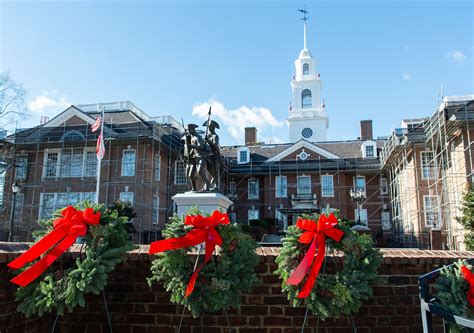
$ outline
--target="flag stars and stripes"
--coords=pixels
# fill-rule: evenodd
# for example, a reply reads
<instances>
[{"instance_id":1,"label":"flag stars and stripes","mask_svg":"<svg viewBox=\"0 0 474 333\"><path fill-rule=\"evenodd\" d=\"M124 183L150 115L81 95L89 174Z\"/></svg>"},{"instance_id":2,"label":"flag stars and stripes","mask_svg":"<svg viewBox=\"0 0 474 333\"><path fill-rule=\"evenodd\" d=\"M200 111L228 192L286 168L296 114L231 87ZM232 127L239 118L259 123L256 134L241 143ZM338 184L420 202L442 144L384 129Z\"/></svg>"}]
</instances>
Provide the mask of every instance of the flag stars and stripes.
<instances>
[{"instance_id":1,"label":"flag stars and stripes","mask_svg":"<svg viewBox=\"0 0 474 333\"><path fill-rule=\"evenodd\" d=\"M94 124L91 125L91 130L92 132L96 132L100 127L101 123L101 117L99 116L94 123Z\"/></svg>"}]
</instances>

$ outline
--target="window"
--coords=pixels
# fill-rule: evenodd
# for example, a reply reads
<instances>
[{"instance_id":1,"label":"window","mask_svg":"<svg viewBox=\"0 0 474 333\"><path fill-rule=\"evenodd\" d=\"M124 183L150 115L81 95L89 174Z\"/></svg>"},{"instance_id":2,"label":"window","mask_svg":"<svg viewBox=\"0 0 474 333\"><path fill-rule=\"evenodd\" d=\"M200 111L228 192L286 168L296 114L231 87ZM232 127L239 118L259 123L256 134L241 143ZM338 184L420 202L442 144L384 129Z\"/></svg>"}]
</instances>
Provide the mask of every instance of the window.
<instances>
[{"instance_id":1,"label":"window","mask_svg":"<svg viewBox=\"0 0 474 333\"><path fill-rule=\"evenodd\" d=\"M24 154L26 155L21 155L17 156L16 160L15 179L26 179L27 177L28 156L28 155Z\"/></svg>"},{"instance_id":2,"label":"window","mask_svg":"<svg viewBox=\"0 0 474 333\"><path fill-rule=\"evenodd\" d=\"M187 183L186 168L185 164L183 160L177 160L175 163L175 184L178 185L184 185Z\"/></svg>"},{"instance_id":3,"label":"window","mask_svg":"<svg viewBox=\"0 0 474 333\"><path fill-rule=\"evenodd\" d=\"M309 75L309 65L310 64L307 63L303 64L303 75Z\"/></svg>"},{"instance_id":4,"label":"window","mask_svg":"<svg viewBox=\"0 0 474 333\"><path fill-rule=\"evenodd\" d=\"M62 141L65 142L70 141L68 142L75 141L85 141L85 139L81 132L74 130L72 130L68 132L62 137Z\"/></svg>"},{"instance_id":5,"label":"window","mask_svg":"<svg viewBox=\"0 0 474 333\"><path fill-rule=\"evenodd\" d=\"M50 149L45 151L44 160L43 177L51 178L86 177L95 177L97 168L97 160L94 147L88 147L84 148L74 148Z\"/></svg>"},{"instance_id":6,"label":"window","mask_svg":"<svg viewBox=\"0 0 474 333\"><path fill-rule=\"evenodd\" d=\"M360 212L360 216L359 213L359 209L355 209L355 221L358 222L360 221L361 224L368 225L367 214L367 209L361 209Z\"/></svg>"},{"instance_id":7,"label":"window","mask_svg":"<svg viewBox=\"0 0 474 333\"><path fill-rule=\"evenodd\" d=\"M154 173L155 177L155 181L160 181L161 157L159 154L156 154L155 156Z\"/></svg>"},{"instance_id":8,"label":"window","mask_svg":"<svg viewBox=\"0 0 474 333\"><path fill-rule=\"evenodd\" d=\"M248 182L248 199L259 199L259 180L257 179L250 179Z\"/></svg>"},{"instance_id":9,"label":"window","mask_svg":"<svg viewBox=\"0 0 474 333\"><path fill-rule=\"evenodd\" d=\"M135 165L136 153L134 149L125 149L127 150L123 150L122 161L122 171L121 175L124 176L134 176L135 174Z\"/></svg>"},{"instance_id":10,"label":"window","mask_svg":"<svg viewBox=\"0 0 474 333\"><path fill-rule=\"evenodd\" d=\"M356 191L361 191L366 192L366 189L365 176L356 176L355 179L355 184L354 184Z\"/></svg>"},{"instance_id":11,"label":"window","mask_svg":"<svg viewBox=\"0 0 474 333\"><path fill-rule=\"evenodd\" d=\"M382 230L391 230L390 212L382 212L381 214Z\"/></svg>"},{"instance_id":12,"label":"window","mask_svg":"<svg viewBox=\"0 0 474 333\"><path fill-rule=\"evenodd\" d=\"M312 193L311 188L311 176L298 176L297 181L297 194L300 195L308 195Z\"/></svg>"},{"instance_id":13,"label":"window","mask_svg":"<svg viewBox=\"0 0 474 333\"><path fill-rule=\"evenodd\" d=\"M248 218L249 222L251 220L259 219L259 210L254 208L253 209L249 209L248 212Z\"/></svg>"},{"instance_id":14,"label":"window","mask_svg":"<svg viewBox=\"0 0 474 333\"><path fill-rule=\"evenodd\" d=\"M64 208L69 205L76 205L85 200L94 201L95 197L95 192L63 192L61 193L41 193L40 200L39 218L44 219L51 218L54 212L59 209Z\"/></svg>"},{"instance_id":15,"label":"window","mask_svg":"<svg viewBox=\"0 0 474 333\"><path fill-rule=\"evenodd\" d=\"M365 148L365 157L373 157L375 156L374 151L374 146L372 145L367 145Z\"/></svg>"},{"instance_id":16,"label":"window","mask_svg":"<svg viewBox=\"0 0 474 333\"><path fill-rule=\"evenodd\" d=\"M24 202L24 194L22 193L17 193L16 195L15 202L16 200L15 207L15 219L20 220L22 216L21 216L23 208Z\"/></svg>"},{"instance_id":17,"label":"window","mask_svg":"<svg viewBox=\"0 0 474 333\"><path fill-rule=\"evenodd\" d=\"M388 185L387 178L382 178L384 177L380 178L380 195L387 195L388 193Z\"/></svg>"},{"instance_id":18,"label":"window","mask_svg":"<svg viewBox=\"0 0 474 333\"><path fill-rule=\"evenodd\" d=\"M275 178L276 194L276 198L286 198L287 196L287 177L285 176L276 176Z\"/></svg>"},{"instance_id":19,"label":"window","mask_svg":"<svg viewBox=\"0 0 474 333\"><path fill-rule=\"evenodd\" d=\"M433 163L434 155L432 151L425 151L421 152L422 175L422 179L430 179L434 178L434 167Z\"/></svg>"},{"instance_id":20,"label":"window","mask_svg":"<svg viewBox=\"0 0 474 333\"><path fill-rule=\"evenodd\" d=\"M134 192L120 192L120 197L119 197L122 202L129 202L133 207L134 201Z\"/></svg>"},{"instance_id":21,"label":"window","mask_svg":"<svg viewBox=\"0 0 474 333\"><path fill-rule=\"evenodd\" d=\"M82 172L83 148L64 148L61 152L61 162L60 171L61 177L82 177Z\"/></svg>"},{"instance_id":22,"label":"window","mask_svg":"<svg viewBox=\"0 0 474 333\"><path fill-rule=\"evenodd\" d=\"M85 177L95 177L97 173L97 157L95 152L93 151L86 151L84 174Z\"/></svg>"},{"instance_id":23,"label":"window","mask_svg":"<svg viewBox=\"0 0 474 333\"><path fill-rule=\"evenodd\" d=\"M159 222L159 196L157 195L156 194L153 198L153 207L151 223L156 226Z\"/></svg>"},{"instance_id":24,"label":"window","mask_svg":"<svg viewBox=\"0 0 474 333\"><path fill-rule=\"evenodd\" d=\"M248 148L244 147L242 148L240 148L237 153L237 160L238 164L244 164L250 162L250 157L249 159L250 152Z\"/></svg>"},{"instance_id":25,"label":"window","mask_svg":"<svg viewBox=\"0 0 474 333\"><path fill-rule=\"evenodd\" d=\"M322 197L334 197L334 180L333 175L322 175L321 184L322 182Z\"/></svg>"},{"instance_id":26,"label":"window","mask_svg":"<svg viewBox=\"0 0 474 333\"><path fill-rule=\"evenodd\" d=\"M302 92L301 96L302 104L302 108L308 108L312 107L312 95L310 90L308 89L304 89Z\"/></svg>"},{"instance_id":27,"label":"window","mask_svg":"<svg viewBox=\"0 0 474 333\"><path fill-rule=\"evenodd\" d=\"M230 214L229 212L229 218L231 223L235 223L237 222L236 219L236 214L235 212L231 212Z\"/></svg>"},{"instance_id":28,"label":"window","mask_svg":"<svg viewBox=\"0 0 474 333\"><path fill-rule=\"evenodd\" d=\"M4 170L4 171L0 173L0 207L3 207L4 200L4 196L5 180L6 170Z\"/></svg>"},{"instance_id":29,"label":"window","mask_svg":"<svg viewBox=\"0 0 474 333\"><path fill-rule=\"evenodd\" d=\"M434 195L428 195L423 197L424 199L424 209L425 221L425 225L429 227L438 227L439 225L439 217L440 213L439 200L438 196Z\"/></svg>"},{"instance_id":30,"label":"window","mask_svg":"<svg viewBox=\"0 0 474 333\"><path fill-rule=\"evenodd\" d=\"M48 152L45 157L46 163L46 168L45 176L48 177L57 177L58 173L58 156L59 154L55 152Z\"/></svg>"},{"instance_id":31,"label":"window","mask_svg":"<svg viewBox=\"0 0 474 333\"><path fill-rule=\"evenodd\" d=\"M230 194L231 193L236 193L236 182L230 182L229 187Z\"/></svg>"}]
</instances>

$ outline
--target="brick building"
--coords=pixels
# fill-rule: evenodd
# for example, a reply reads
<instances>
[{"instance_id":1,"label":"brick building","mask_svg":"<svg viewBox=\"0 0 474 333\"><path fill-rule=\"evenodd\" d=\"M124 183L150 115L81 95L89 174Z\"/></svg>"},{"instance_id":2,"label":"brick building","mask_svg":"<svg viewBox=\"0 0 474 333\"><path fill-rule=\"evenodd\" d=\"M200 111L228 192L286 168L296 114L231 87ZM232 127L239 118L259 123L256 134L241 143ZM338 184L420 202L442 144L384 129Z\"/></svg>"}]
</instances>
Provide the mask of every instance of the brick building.
<instances>
[{"instance_id":1,"label":"brick building","mask_svg":"<svg viewBox=\"0 0 474 333\"><path fill-rule=\"evenodd\" d=\"M104 129L105 155L101 163L100 202L110 205L118 199L132 202L137 216L132 220L135 228L134 241L146 244L151 239L158 237L164 223L174 209L170 198L175 192L185 190L186 180L183 174L184 168L180 155L181 126L171 117L151 118L130 102L111 103L71 106L50 121L37 127L21 130L6 138L3 144L8 147L13 168L4 173L3 184L0 197L2 203L0 237L5 240L9 231L9 222L12 199L11 184L16 181L21 188L16 200L15 227L14 239L23 240L31 239L31 231L37 227L36 220L50 217L55 209L87 199L95 200L97 159L95 149L98 132L91 133L91 125L100 114L98 107L105 107Z\"/></svg>"}]
</instances>

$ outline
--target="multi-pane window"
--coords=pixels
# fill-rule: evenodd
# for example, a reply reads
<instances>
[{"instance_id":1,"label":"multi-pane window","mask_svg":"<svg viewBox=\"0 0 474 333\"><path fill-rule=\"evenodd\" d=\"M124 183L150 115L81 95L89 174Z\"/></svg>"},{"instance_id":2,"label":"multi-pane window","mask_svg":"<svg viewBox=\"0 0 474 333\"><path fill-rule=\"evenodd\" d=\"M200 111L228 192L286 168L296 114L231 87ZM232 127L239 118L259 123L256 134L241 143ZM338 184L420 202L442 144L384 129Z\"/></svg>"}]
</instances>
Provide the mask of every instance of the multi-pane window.
<instances>
[{"instance_id":1,"label":"multi-pane window","mask_svg":"<svg viewBox=\"0 0 474 333\"><path fill-rule=\"evenodd\" d=\"M359 209L355 209L355 218L356 222L361 222L359 223L363 224L367 226L368 222L367 215L367 209L360 209L360 212Z\"/></svg>"},{"instance_id":2,"label":"multi-pane window","mask_svg":"<svg viewBox=\"0 0 474 333\"><path fill-rule=\"evenodd\" d=\"M122 170L121 175L124 176L133 176L135 175L136 155L136 151L133 149L125 149L127 150L123 150L122 159Z\"/></svg>"},{"instance_id":3,"label":"multi-pane window","mask_svg":"<svg viewBox=\"0 0 474 333\"><path fill-rule=\"evenodd\" d=\"M383 195L387 195L388 193L388 185L387 178L382 177L381 179L380 177L380 194Z\"/></svg>"},{"instance_id":4,"label":"multi-pane window","mask_svg":"<svg viewBox=\"0 0 474 333\"><path fill-rule=\"evenodd\" d=\"M382 212L381 215L382 229L385 230L391 230L390 212Z\"/></svg>"},{"instance_id":5,"label":"multi-pane window","mask_svg":"<svg viewBox=\"0 0 474 333\"><path fill-rule=\"evenodd\" d=\"M241 150L239 153L240 159L240 163L247 163L248 161L248 154L247 150Z\"/></svg>"},{"instance_id":6,"label":"multi-pane window","mask_svg":"<svg viewBox=\"0 0 474 333\"><path fill-rule=\"evenodd\" d=\"M309 195L312 193L311 188L311 176L298 176L297 181L297 194L300 195Z\"/></svg>"},{"instance_id":7,"label":"multi-pane window","mask_svg":"<svg viewBox=\"0 0 474 333\"><path fill-rule=\"evenodd\" d=\"M21 155L17 156L16 161L15 175L15 179L26 179L27 175L28 157L28 155L24 154L26 155Z\"/></svg>"},{"instance_id":8,"label":"multi-pane window","mask_svg":"<svg viewBox=\"0 0 474 333\"><path fill-rule=\"evenodd\" d=\"M258 199L259 197L259 180L257 179L250 179L248 182L248 199Z\"/></svg>"},{"instance_id":9,"label":"multi-pane window","mask_svg":"<svg viewBox=\"0 0 474 333\"><path fill-rule=\"evenodd\" d=\"M248 212L248 218L249 222L251 220L259 219L259 210L257 209L249 209Z\"/></svg>"},{"instance_id":10,"label":"multi-pane window","mask_svg":"<svg viewBox=\"0 0 474 333\"><path fill-rule=\"evenodd\" d=\"M90 147L86 148L74 148L52 149L45 151L43 177L51 178L68 177L94 177L96 174L97 164L97 160L94 147Z\"/></svg>"},{"instance_id":11,"label":"multi-pane window","mask_svg":"<svg viewBox=\"0 0 474 333\"><path fill-rule=\"evenodd\" d=\"M236 213L235 212L231 212L230 214L229 212L229 218L231 223L235 223L237 222L236 219L237 221L236 217Z\"/></svg>"},{"instance_id":12,"label":"multi-pane window","mask_svg":"<svg viewBox=\"0 0 474 333\"><path fill-rule=\"evenodd\" d=\"M422 175L422 179L430 179L434 178L434 168L433 161L434 155L432 151L422 151L421 154Z\"/></svg>"},{"instance_id":13,"label":"multi-pane window","mask_svg":"<svg viewBox=\"0 0 474 333\"><path fill-rule=\"evenodd\" d=\"M310 90L309 89L305 89L302 91L301 98L302 104L302 108L311 108L312 106L312 94Z\"/></svg>"},{"instance_id":14,"label":"multi-pane window","mask_svg":"<svg viewBox=\"0 0 474 333\"><path fill-rule=\"evenodd\" d=\"M375 155L374 146L369 144L365 148L365 157L374 157Z\"/></svg>"},{"instance_id":15,"label":"multi-pane window","mask_svg":"<svg viewBox=\"0 0 474 333\"><path fill-rule=\"evenodd\" d=\"M433 227L438 227L439 225L439 215L440 209L439 204L439 200L438 196L434 195L423 196L424 200L424 208L425 222L426 226Z\"/></svg>"},{"instance_id":16,"label":"multi-pane window","mask_svg":"<svg viewBox=\"0 0 474 333\"><path fill-rule=\"evenodd\" d=\"M55 152L50 152L46 153L46 163L45 170L46 168L45 176L48 177L57 177L58 175L58 159L59 153Z\"/></svg>"},{"instance_id":17,"label":"multi-pane window","mask_svg":"<svg viewBox=\"0 0 474 333\"><path fill-rule=\"evenodd\" d=\"M183 185L187 183L186 171L186 167L184 161L180 160L177 160L175 163L175 182L173 182L177 185Z\"/></svg>"},{"instance_id":18,"label":"multi-pane window","mask_svg":"<svg viewBox=\"0 0 474 333\"><path fill-rule=\"evenodd\" d=\"M275 178L276 194L276 198L286 198L287 196L287 177L285 176L276 176Z\"/></svg>"},{"instance_id":19,"label":"multi-pane window","mask_svg":"<svg viewBox=\"0 0 474 333\"><path fill-rule=\"evenodd\" d=\"M159 196L157 195L156 194L153 198L153 205L152 218L151 223L155 225L157 225L159 222Z\"/></svg>"},{"instance_id":20,"label":"multi-pane window","mask_svg":"<svg viewBox=\"0 0 474 333\"><path fill-rule=\"evenodd\" d=\"M154 175L155 181L160 181L161 163L161 156L158 154L156 154L155 157L154 171Z\"/></svg>"},{"instance_id":21,"label":"multi-pane window","mask_svg":"<svg viewBox=\"0 0 474 333\"><path fill-rule=\"evenodd\" d=\"M4 195L5 179L6 171L4 171L0 173L0 207L3 207L4 201Z\"/></svg>"},{"instance_id":22,"label":"multi-pane window","mask_svg":"<svg viewBox=\"0 0 474 333\"><path fill-rule=\"evenodd\" d=\"M120 192L120 197L119 197L122 202L129 202L133 207L134 201L134 192Z\"/></svg>"},{"instance_id":23,"label":"multi-pane window","mask_svg":"<svg viewBox=\"0 0 474 333\"><path fill-rule=\"evenodd\" d=\"M24 194L22 193L18 193L16 194L15 203L15 219L20 220L22 216L21 216L23 208L24 202Z\"/></svg>"},{"instance_id":24,"label":"multi-pane window","mask_svg":"<svg viewBox=\"0 0 474 333\"><path fill-rule=\"evenodd\" d=\"M303 66L303 75L309 75L309 65L308 63L304 63Z\"/></svg>"},{"instance_id":25,"label":"multi-pane window","mask_svg":"<svg viewBox=\"0 0 474 333\"><path fill-rule=\"evenodd\" d=\"M366 192L366 189L365 176L356 176L355 179L355 187L356 191L361 191Z\"/></svg>"},{"instance_id":26,"label":"multi-pane window","mask_svg":"<svg viewBox=\"0 0 474 333\"><path fill-rule=\"evenodd\" d=\"M61 177L82 177L82 172L83 148L64 148L61 152L61 162L60 171Z\"/></svg>"},{"instance_id":27,"label":"multi-pane window","mask_svg":"<svg viewBox=\"0 0 474 333\"><path fill-rule=\"evenodd\" d=\"M56 210L63 208L69 205L76 205L82 201L88 200L93 202L95 197L95 192L64 192L62 193L41 193L40 208L39 219L45 219L50 218Z\"/></svg>"},{"instance_id":28,"label":"multi-pane window","mask_svg":"<svg viewBox=\"0 0 474 333\"><path fill-rule=\"evenodd\" d=\"M233 194L236 193L236 182L230 182L229 187L229 192Z\"/></svg>"},{"instance_id":29,"label":"multi-pane window","mask_svg":"<svg viewBox=\"0 0 474 333\"><path fill-rule=\"evenodd\" d=\"M87 177L92 177L96 176L97 172L97 157L95 152L93 151L86 151L85 156L86 154L85 159L84 176Z\"/></svg>"},{"instance_id":30,"label":"multi-pane window","mask_svg":"<svg viewBox=\"0 0 474 333\"><path fill-rule=\"evenodd\" d=\"M333 175L322 175L321 181L322 185L322 197L333 197L334 195L334 180Z\"/></svg>"}]
</instances>

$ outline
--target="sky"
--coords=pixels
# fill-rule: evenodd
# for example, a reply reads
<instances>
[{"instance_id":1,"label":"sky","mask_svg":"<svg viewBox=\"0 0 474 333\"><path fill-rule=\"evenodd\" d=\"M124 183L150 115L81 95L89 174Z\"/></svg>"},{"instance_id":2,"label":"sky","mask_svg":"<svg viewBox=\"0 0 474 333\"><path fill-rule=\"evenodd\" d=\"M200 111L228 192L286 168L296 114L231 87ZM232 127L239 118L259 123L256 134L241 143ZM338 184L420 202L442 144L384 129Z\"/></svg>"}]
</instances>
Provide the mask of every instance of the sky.
<instances>
[{"instance_id":1,"label":"sky","mask_svg":"<svg viewBox=\"0 0 474 333\"><path fill-rule=\"evenodd\" d=\"M288 142L287 114L291 96L290 80L294 72L294 62L303 46L303 26L297 9L305 6L309 12L308 31L308 46L317 62L317 70L321 75L323 86L322 94L329 119L328 140L349 140L358 138L360 119L373 119L374 136L387 136L403 119L427 116L434 112L440 96L473 94L474 7L471 1L340 1L120 1L0 1L0 72L7 72L27 90L27 104L32 116L18 123L18 127L38 126L41 116L53 117L69 105L130 100L150 116L173 115L178 121L202 123L209 104L213 105L215 119L221 124L220 134L223 145L243 144L244 126L257 126L259 141L275 143Z\"/></svg>"}]
</instances>

